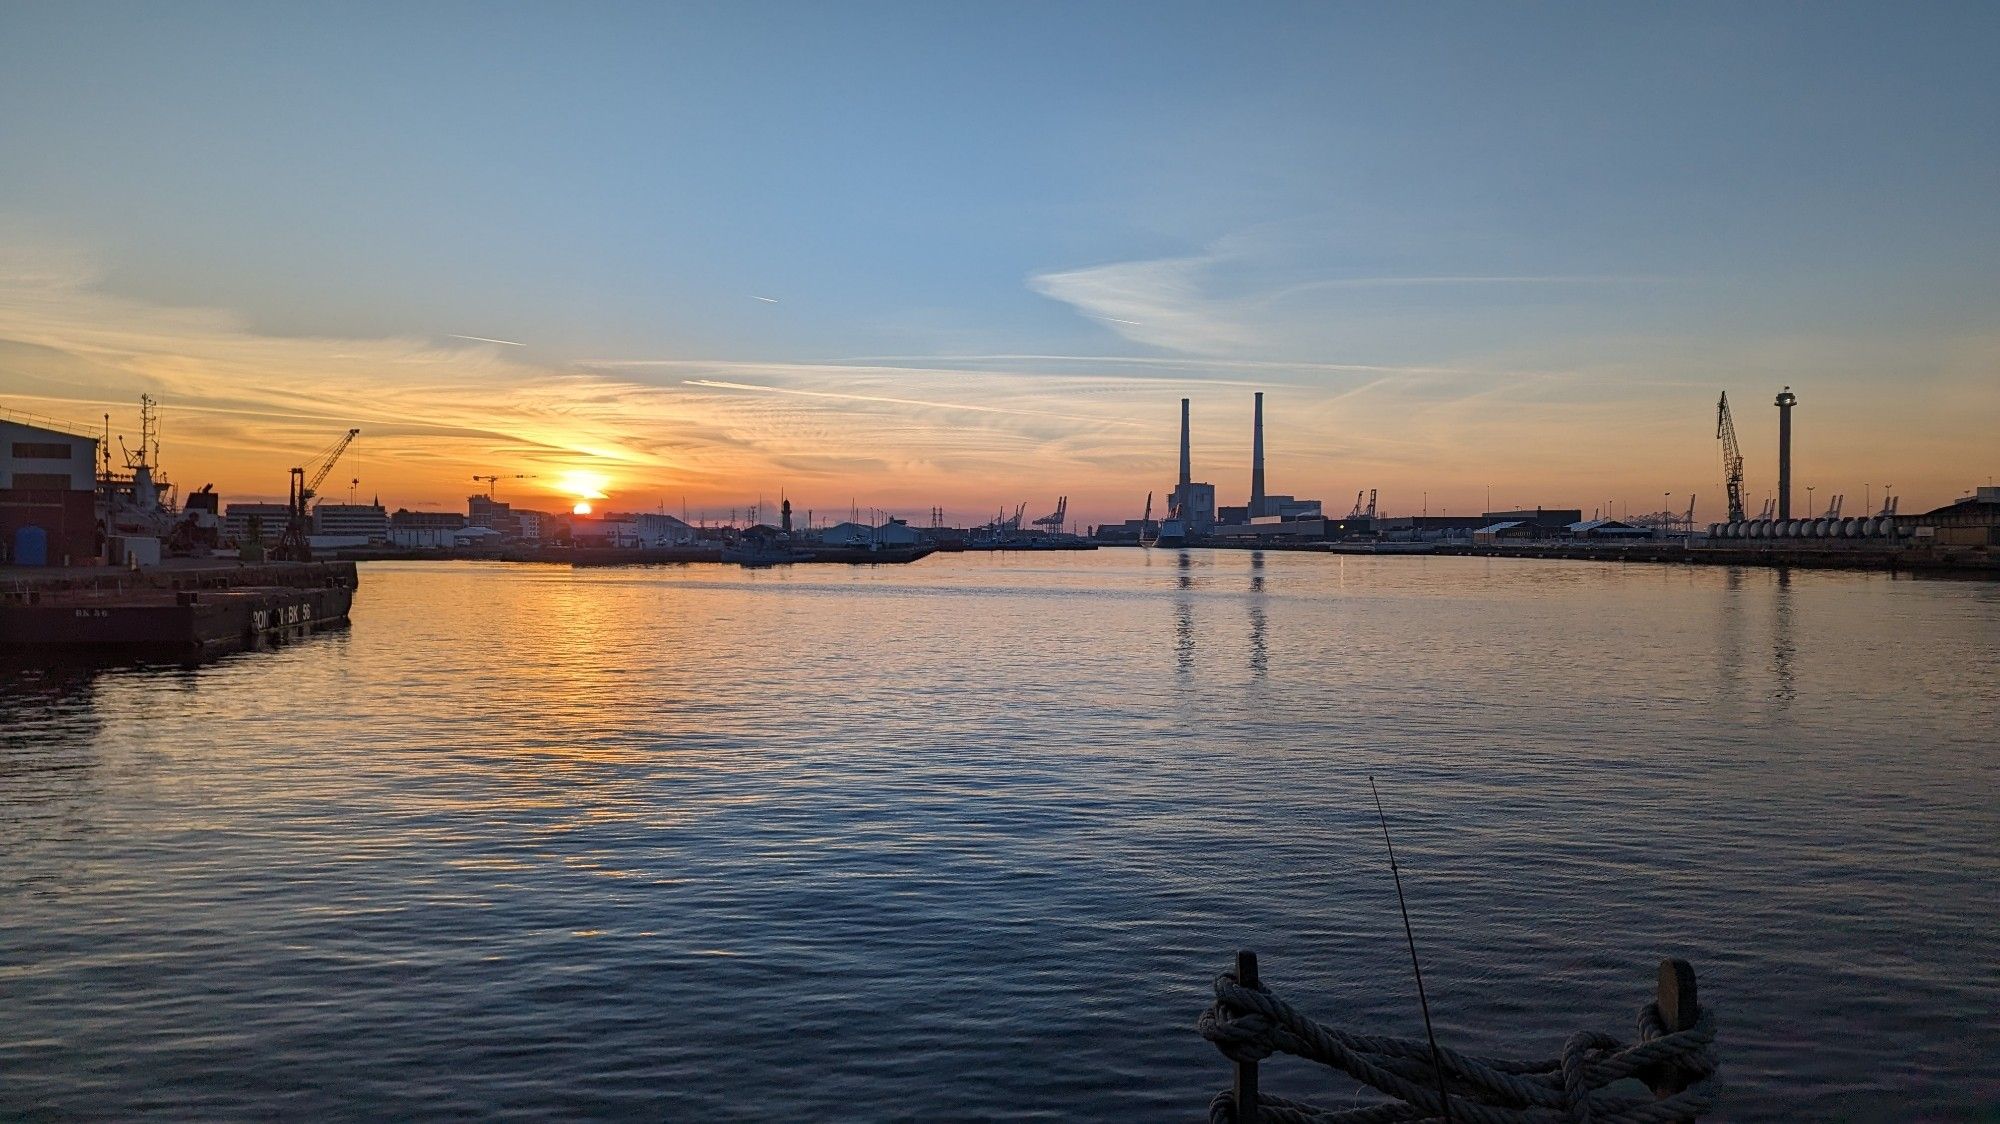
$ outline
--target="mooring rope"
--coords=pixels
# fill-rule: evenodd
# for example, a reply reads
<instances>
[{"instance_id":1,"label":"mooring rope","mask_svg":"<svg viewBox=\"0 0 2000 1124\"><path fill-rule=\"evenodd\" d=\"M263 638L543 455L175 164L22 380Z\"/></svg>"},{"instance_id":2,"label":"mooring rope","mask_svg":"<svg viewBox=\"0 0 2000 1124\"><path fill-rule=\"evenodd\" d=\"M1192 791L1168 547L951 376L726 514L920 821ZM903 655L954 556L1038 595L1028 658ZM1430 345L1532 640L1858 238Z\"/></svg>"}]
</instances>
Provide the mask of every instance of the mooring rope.
<instances>
[{"instance_id":1,"label":"mooring rope","mask_svg":"<svg viewBox=\"0 0 2000 1124\"><path fill-rule=\"evenodd\" d=\"M1567 1039L1558 1058L1534 1061L1481 1058L1440 1047L1438 1054L1450 1095L1450 1120L1482 1124L1687 1124L1711 1109L1715 1020L1705 1006L1691 1029L1669 1033L1656 1003L1648 1002L1639 1014L1637 1042L1626 1044L1605 1034L1582 1032ZM1392 1099L1359 1108L1333 1109L1261 1093L1257 1099L1257 1124L1381 1124L1444 1119L1437 1078L1426 1041L1343 1032L1308 1018L1264 988L1243 988L1232 971L1215 980L1215 1002L1197 1021L1199 1032L1234 1062L1259 1061L1276 1053L1290 1054L1334 1067ZM1233 1124L1236 1117L1233 1094L1224 1091L1210 1103L1210 1124ZM1684 1087L1657 1098L1646 1085ZM1609 1087L1632 1078L1646 1084Z\"/></svg>"}]
</instances>

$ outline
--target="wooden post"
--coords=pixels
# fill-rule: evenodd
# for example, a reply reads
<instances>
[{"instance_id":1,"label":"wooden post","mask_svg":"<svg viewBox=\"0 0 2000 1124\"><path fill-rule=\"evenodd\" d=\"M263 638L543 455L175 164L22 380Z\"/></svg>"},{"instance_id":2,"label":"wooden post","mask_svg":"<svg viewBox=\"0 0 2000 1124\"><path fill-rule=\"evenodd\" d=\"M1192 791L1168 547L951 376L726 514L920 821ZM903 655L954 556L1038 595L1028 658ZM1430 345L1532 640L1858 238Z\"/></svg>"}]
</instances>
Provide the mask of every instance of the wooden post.
<instances>
[{"instance_id":1,"label":"wooden post","mask_svg":"<svg viewBox=\"0 0 2000 1124\"><path fill-rule=\"evenodd\" d=\"M1235 1066L1234 1099L1236 1124L1256 1124L1258 1113L1258 1062L1254 1060L1237 1060ZM1256 953L1250 950L1238 950L1236 962L1236 975L1239 986L1252 989L1259 987Z\"/></svg>"},{"instance_id":2,"label":"wooden post","mask_svg":"<svg viewBox=\"0 0 2000 1124\"><path fill-rule=\"evenodd\" d=\"M1663 1026L1670 1033L1691 1029L1699 1019L1699 1005L1695 973L1689 961L1677 958L1662 959L1659 967L1656 1000ZM1665 1097L1682 1090L1686 1083L1671 1069L1653 1075L1648 1083L1657 1097Z\"/></svg>"}]
</instances>

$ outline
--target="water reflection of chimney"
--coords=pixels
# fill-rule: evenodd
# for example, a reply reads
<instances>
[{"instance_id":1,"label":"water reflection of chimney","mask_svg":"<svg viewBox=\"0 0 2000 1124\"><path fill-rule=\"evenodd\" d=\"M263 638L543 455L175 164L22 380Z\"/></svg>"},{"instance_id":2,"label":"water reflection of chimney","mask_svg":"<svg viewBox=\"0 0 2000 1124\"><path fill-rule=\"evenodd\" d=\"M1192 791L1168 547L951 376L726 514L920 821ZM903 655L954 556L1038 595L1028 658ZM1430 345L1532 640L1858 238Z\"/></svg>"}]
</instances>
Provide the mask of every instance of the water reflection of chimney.
<instances>
[{"instance_id":1,"label":"water reflection of chimney","mask_svg":"<svg viewBox=\"0 0 2000 1124\"><path fill-rule=\"evenodd\" d=\"M1251 577L1250 588L1252 595L1249 604L1249 669L1253 679L1263 679L1268 671L1267 615L1264 600L1264 579L1265 559L1262 551L1253 551L1250 560Z\"/></svg>"},{"instance_id":2,"label":"water reflection of chimney","mask_svg":"<svg viewBox=\"0 0 2000 1124\"><path fill-rule=\"evenodd\" d=\"M1185 550L1177 554L1177 595L1175 602L1176 661L1178 671L1183 674L1191 674L1195 641L1193 607L1191 595L1191 558Z\"/></svg>"}]
</instances>

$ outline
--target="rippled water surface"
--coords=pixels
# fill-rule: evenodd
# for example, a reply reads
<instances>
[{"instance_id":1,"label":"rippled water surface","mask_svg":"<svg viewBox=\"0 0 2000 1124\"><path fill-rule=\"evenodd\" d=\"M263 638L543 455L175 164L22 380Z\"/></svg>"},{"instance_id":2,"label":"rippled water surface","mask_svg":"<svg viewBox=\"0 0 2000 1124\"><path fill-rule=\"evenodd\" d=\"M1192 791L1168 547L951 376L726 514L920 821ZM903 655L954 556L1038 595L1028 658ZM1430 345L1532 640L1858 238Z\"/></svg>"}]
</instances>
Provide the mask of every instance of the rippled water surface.
<instances>
[{"instance_id":1,"label":"rippled water surface","mask_svg":"<svg viewBox=\"0 0 2000 1124\"><path fill-rule=\"evenodd\" d=\"M1722 1023L1725 1119L1975 1119L2000 1106L2000 799L1996 799L2000 586L1851 575L1546 562L1109 551L1067 556L940 556L906 567L572 569L472 564L366 565L352 630L194 668L5 669L0 697L0 1119L193 1118L1197 1119L1228 1068L1191 1027L1233 948L1259 948L1267 985L1326 1020L1387 1033L1421 1033L1367 778L1374 773L1390 809L1441 1039L1466 1048L1543 1055L1586 1026L1626 1035L1662 954L1692 959ZM1297 1060L1268 1067L1267 1087L1312 1095L1336 1087Z\"/></svg>"}]
</instances>

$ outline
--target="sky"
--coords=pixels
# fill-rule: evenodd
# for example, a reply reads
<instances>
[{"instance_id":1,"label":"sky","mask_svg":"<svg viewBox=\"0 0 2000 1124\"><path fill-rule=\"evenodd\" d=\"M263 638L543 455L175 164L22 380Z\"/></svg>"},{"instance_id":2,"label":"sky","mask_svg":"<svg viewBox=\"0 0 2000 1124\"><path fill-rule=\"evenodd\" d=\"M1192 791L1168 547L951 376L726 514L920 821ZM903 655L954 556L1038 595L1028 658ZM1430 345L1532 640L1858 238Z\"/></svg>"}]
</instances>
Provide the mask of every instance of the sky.
<instances>
[{"instance_id":1,"label":"sky","mask_svg":"<svg viewBox=\"0 0 2000 1124\"><path fill-rule=\"evenodd\" d=\"M1728 390L1743 440L1753 509L1775 487L1775 392L1797 390L1796 503L1897 492L1906 512L1944 504L2000 471L2000 6L1988 4L1275 4L1075 3L49 4L9 0L0 24L0 408L133 435L141 392L161 401L165 467L187 489L212 481L229 501L283 497L287 472L355 425L363 431L325 489L414 508L461 509L477 475L499 474L502 499L557 510L595 480L610 506L721 517L762 500L845 517L852 507L970 522L1026 502L1032 518L1066 495L1081 524L1135 517L1174 484L1179 398L1193 399L1195 474L1237 504L1248 495L1251 393L1266 392L1269 486L1344 511L1364 488L1395 514L1531 506L1723 512L1714 401Z\"/></svg>"}]
</instances>

